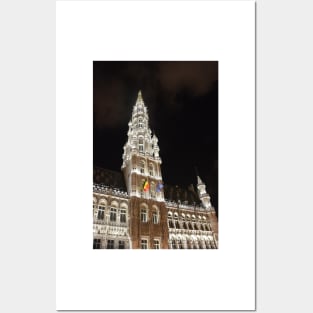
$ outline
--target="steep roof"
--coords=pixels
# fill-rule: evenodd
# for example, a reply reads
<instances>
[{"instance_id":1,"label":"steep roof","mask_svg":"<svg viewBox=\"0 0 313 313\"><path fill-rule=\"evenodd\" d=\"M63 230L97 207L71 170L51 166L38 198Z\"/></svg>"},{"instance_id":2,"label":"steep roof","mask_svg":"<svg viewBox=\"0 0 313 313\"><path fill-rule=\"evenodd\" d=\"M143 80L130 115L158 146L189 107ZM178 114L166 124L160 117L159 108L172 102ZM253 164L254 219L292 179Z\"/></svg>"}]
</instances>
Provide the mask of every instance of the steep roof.
<instances>
[{"instance_id":1,"label":"steep roof","mask_svg":"<svg viewBox=\"0 0 313 313\"><path fill-rule=\"evenodd\" d=\"M93 179L94 183L101 183L107 186L119 189L123 191L127 190L122 172L109 170L99 167L94 167L93 174Z\"/></svg>"},{"instance_id":2,"label":"steep roof","mask_svg":"<svg viewBox=\"0 0 313 313\"><path fill-rule=\"evenodd\" d=\"M170 201L179 202L183 204L194 205L194 204L198 205L200 204L200 200L197 193L194 189L193 185L191 185L187 188L185 188L177 186L165 185L164 188L164 195L165 199Z\"/></svg>"}]
</instances>

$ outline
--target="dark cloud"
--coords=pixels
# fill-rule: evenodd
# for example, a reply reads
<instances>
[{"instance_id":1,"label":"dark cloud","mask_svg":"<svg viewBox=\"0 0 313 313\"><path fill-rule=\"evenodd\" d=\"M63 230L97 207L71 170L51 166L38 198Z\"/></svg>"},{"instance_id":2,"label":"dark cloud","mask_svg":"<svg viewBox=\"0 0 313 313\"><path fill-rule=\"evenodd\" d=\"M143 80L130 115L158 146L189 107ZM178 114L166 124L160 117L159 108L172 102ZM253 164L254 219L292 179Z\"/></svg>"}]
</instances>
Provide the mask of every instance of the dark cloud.
<instances>
[{"instance_id":1,"label":"dark cloud","mask_svg":"<svg viewBox=\"0 0 313 313\"><path fill-rule=\"evenodd\" d=\"M163 88L171 92L177 92L183 88L190 90L195 96L201 95L209 91L212 87L214 83L217 79L218 63L216 62L199 62L197 61L193 62L163 62L159 63L159 68L158 75Z\"/></svg>"},{"instance_id":2,"label":"dark cloud","mask_svg":"<svg viewBox=\"0 0 313 313\"><path fill-rule=\"evenodd\" d=\"M165 101L168 109L174 112L180 112L182 104L177 97L181 90L186 90L196 96L200 96L210 91L217 80L218 62L200 62L196 61L180 62L150 62L94 62L94 111L96 115L95 123L99 128L106 127L118 127L124 124L128 121L131 108L135 101L138 90L142 89L145 102L149 104L149 110L151 114L153 123L154 114L161 102ZM164 95L162 98L158 95Z\"/></svg>"}]
</instances>

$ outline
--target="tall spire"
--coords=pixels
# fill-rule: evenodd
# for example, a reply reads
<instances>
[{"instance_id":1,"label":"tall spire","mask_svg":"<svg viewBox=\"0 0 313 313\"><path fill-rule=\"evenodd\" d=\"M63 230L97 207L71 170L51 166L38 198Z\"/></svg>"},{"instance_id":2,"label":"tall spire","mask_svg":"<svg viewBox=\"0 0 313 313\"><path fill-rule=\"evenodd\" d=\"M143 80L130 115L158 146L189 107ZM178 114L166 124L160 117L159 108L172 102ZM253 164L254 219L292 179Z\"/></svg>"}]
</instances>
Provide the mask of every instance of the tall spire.
<instances>
[{"instance_id":1,"label":"tall spire","mask_svg":"<svg viewBox=\"0 0 313 313\"><path fill-rule=\"evenodd\" d=\"M155 134L153 136L149 124L148 110L144 103L143 97L141 91L139 90L137 98L133 108L130 120L128 124L129 128L127 134L127 140L124 146L124 150L122 158L123 162L121 167L124 174L127 189L128 193L132 196L149 198L164 201L164 195L161 190L157 191L156 187L162 182L162 178L160 166L162 162L159 153L158 139ZM147 183L151 186L151 192L143 192L142 186Z\"/></svg>"},{"instance_id":2,"label":"tall spire","mask_svg":"<svg viewBox=\"0 0 313 313\"><path fill-rule=\"evenodd\" d=\"M154 133L152 137L152 132L149 126L149 121L148 110L144 103L144 102L141 90L139 90L136 101L135 105L133 107L131 118L128 124L129 128L127 135L128 135L128 140L124 146L123 163L122 167L125 166L125 162L127 158L132 153L138 153L142 155L149 156L156 159L160 160L159 154L158 140Z\"/></svg>"},{"instance_id":3,"label":"tall spire","mask_svg":"<svg viewBox=\"0 0 313 313\"><path fill-rule=\"evenodd\" d=\"M139 90L137 98L137 101L143 101L142 97L142 93L141 90Z\"/></svg>"},{"instance_id":4,"label":"tall spire","mask_svg":"<svg viewBox=\"0 0 313 313\"><path fill-rule=\"evenodd\" d=\"M198 194L201 201L203 205L206 209L211 209L212 205L211 207L210 197L206 190L206 186L202 180L201 179L197 171L197 184Z\"/></svg>"}]
</instances>

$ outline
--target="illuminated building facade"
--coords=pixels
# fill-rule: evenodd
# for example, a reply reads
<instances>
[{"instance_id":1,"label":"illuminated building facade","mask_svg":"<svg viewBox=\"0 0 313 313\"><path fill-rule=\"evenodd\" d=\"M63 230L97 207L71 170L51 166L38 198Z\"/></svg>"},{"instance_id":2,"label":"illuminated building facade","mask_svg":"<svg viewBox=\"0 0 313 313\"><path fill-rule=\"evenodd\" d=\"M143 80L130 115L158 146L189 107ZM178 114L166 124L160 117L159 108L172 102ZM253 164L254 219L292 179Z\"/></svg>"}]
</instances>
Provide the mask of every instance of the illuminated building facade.
<instances>
[{"instance_id":1,"label":"illuminated building facade","mask_svg":"<svg viewBox=\"0 0 313 313\"><path fill-rule=\"evenodd\" d=\"M120 173L99 168L94 168L93 207L93 241L94 249L192 249L216 249L218 245L218 224L215 210L210 201L210 197L206 191L206 186L197 175L197 193L192 185L187 189L167 185L163 183L161 168L162 161L159 154L158 138L151 132L147 108L144 103L140 90L135 105L134 105L127 135L128 139L124 146L123 161Z\"/></svg>"}]
</instances>

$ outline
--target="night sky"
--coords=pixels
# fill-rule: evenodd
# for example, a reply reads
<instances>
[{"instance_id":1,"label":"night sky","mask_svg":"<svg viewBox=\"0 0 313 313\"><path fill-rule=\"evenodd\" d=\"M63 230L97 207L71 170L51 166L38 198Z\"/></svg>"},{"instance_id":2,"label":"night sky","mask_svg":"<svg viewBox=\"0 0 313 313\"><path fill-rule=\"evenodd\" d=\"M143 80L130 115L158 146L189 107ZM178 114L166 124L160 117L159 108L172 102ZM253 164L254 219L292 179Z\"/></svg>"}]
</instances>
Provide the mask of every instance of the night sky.
<instances>
[{"instance_id":1,"label":"night sky","mask_svg":"<svg viewBox=\"0 0 313 313\"><path fill-rule=\"evenodd\" d=\"M93 66L94 126L93 151L94 165L117 171L121 171L123 147L127 140L128 123L131 117L132 109L136 101L138 91L141 90L144 102L148 109L150 129L155 133L159 140L162 176L165 184L186 187L191 184L196 185L196 178L195 167L197 167L200 176L205 183L213 205L218 211L218 61L191 62L130 62L94 61Z\"/></svg>"}]
</instances>

